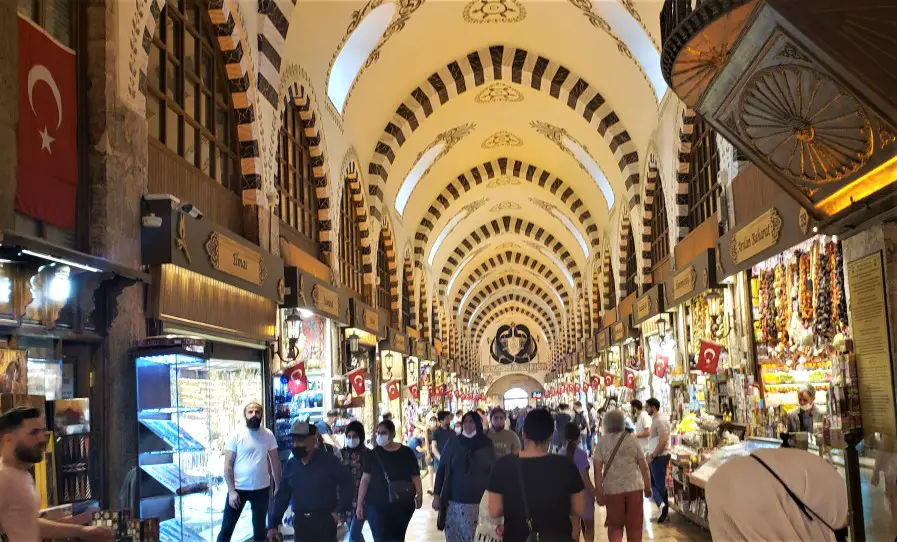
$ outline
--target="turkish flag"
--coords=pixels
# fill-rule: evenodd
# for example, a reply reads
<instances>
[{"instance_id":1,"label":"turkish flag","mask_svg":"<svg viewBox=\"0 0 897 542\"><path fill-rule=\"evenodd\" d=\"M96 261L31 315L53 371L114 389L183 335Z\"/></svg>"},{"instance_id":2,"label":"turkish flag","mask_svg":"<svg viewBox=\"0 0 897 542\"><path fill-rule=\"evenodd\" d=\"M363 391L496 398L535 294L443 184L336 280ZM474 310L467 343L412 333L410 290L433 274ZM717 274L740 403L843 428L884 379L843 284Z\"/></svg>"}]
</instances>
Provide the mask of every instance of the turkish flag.
<instances>
[{"instance_id":1,"label":"turkish flag","mask_svg":"<svg viewBox=\"0 0 897 542\"><path fill-rule=\"evenodd\" d=\"M635 381L636 371L629 369L625 369L625 387L632 389L635 389Z\"/></svg>"},{"instance_id":2,"label":"turkish flag","mask_svg":"<svg viewBox=\"0 0 897 542\"><path fill-rule=\"evenodd\" d=\"M408 387L410 394L413 399L418 400L419 398L419 387L417 384L413 384Z\"/></svg>"},{"instance_id":3,"label":"turkish flag","mask_svg":"<svg viewBox=\"0 0 897 542\"><path fill-rule=\"evenodd\" d=\"M574 387L574 391L577 393L579 393L582 391L582 387L580 383L576 383Z\"/></svg>"},{"instance_id":4,"label":"turkish flag","mask_svg":"<svg viewBox=\"0 0 897 542\"><path fill-rule=\"evenodd\" d=\"M284 376L286 376L288 380L287 385L289 391L293 396L306 391L308 387L308 382L305 362L300 362L284 371Z\"/></svg>"},{"instance_id":5,"label":"turkish flag","mask_svg":"<svg viewBox=\"0 0 897 542\"><path fill-rule=\"evenodd\" d=\"M601 379L600 375L594 374L590 376L591 387L596 390L600 388L601 383Z\"/></svg>"},{"instance_id":6,"label":"turkish flag","mask_svg":"<svg viewBox=\"0 0 897 542\"><path fill-rule=\"evenodd\" d=\"M17 186L15 198L15 209L26 215L59 227L70 229L75 227L76 196L78 180L76 66L74 52L58 43L39 27L20 15L18 23L19 55L19 110L17 130Z\"/></svg>"},{"instance_id":7,"label":"turkish flag","mask_svg":"<svg viewBox=\"0 0 897 542\"><path fill-rule=\"evenodd\" d=\"M606 372L604 376L604 382L605 386L610 386L614 385L615 378L614 374L610 372Z\"/></svg>"},{"instance_id":8,"label":"turkish flag","mask_svg":"<svg viewBox=\"0 0 897 542\"><path fill-rule=\"evenodd\" d=\"M438 388L438 393L439 397L444 397L446 394L446 386L444 385L440 385Z\"/></svg>"},{"instance_id":9,"label":"turkish flag","mask_svg":"<svg viewBox=\"0 0 897 542\"><path fill-rule=\"evenodd\" d=\"M654 364L654 375L660 378L664 378L667 368L668 362L668 358L659 355Z\"/></svg>"},{"instance_id":10,"label":"turkish flag","mask_svg":"<svg viewBox=\"0 0 897 542\"><path fill-rule=\"evenodd\" d=\"M386 383L386 387L387 395L390 400L394 400L398 399L400 395L399 384L397 380L392 380Z\"/></svg>"},{"instance_id":11,"label":"turkish flag","mask_svg":"<svg viewBox=\"0 0 897 542\"><path fill-rule=\"evenodd\" d=\"M722 345L719 343L701 340L699 346L699 352L696 361L696 369L709 374L716 374Z\"/></svg>"},{"instance_id":12,"label":"turkish flag","mask_svg":"<svg viewBox=\"0 0 897 542\"><path fill-rule=\"evenodd\" d=\"M459 390L454 390L454 396L457 400L459 398L461 394Z\"/></svg>"},{"instance_id":13,"label":"turkish flag","mask_svg":"<svg viewBox=\"0 0 897 542\"><path fill-rule=\"evenodd\" d=\"M359 368L348 373L346 376L350 382L354 393L359 396L365 395L365 374L363 368Z\"/></svg>"},{"instance_id":14,"label":"turkish flag","mask_svg":"<svg viewBox=\"0 0 897 542\"><path fill-rule=\"evenodd\" d=\"M427 389L428 389L428 397L432 398L436 397L436 389L434 385L430 384Z\"/></svg>"}]
</instances>

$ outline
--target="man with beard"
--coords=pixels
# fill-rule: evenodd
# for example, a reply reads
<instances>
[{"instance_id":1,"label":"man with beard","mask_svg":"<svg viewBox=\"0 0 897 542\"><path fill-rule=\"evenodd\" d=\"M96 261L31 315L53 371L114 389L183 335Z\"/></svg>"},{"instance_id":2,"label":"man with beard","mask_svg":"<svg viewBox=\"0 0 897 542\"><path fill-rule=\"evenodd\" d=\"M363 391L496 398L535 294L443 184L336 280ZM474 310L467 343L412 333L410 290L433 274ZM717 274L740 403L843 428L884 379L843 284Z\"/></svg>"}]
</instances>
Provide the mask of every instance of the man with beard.
<instances>
[{"instance_id":1,"label":"man with beard","mask_svg":"<svg viewBox=\"0 0 897 542\"><path fill-rule=\"evenodd\" d=\"M261 427L263 408L258 402L251 402L244 407L244 414L246 426L238 429L229 437L225 445L225 477L228 488L228 497L224 509L221 529L217 539L218 542L229 542L246 502L251 504L254 541L264 541L266 537L266 522L272 480L280 481L281 469L276 438L269 429Z\"/></svg>"},{"instance_id":2,"label":"man with beard","mask_svg":"<svg viewBox=\"0 0 897 542\"><path fill-rule=\"evenodd\" d=\"M491 425L487 436L492 440L497 458L500 458L506 455L519 453L521 449L520 439L515 432L505 430L506 416L506 412L502 407L498 406L491 411L490 418Z\"/></svg>"},{"instance_id":3,"label":"man with beard","mask_svg":"<svg viewBox=\"0 0 897 542\"><path fill-rule=\"evenodd\" d=\"M29 470L33 465L42 461L46 445L46 437L44 420L40 411L34 408L12 408L0 416L0 512L0 539L5 535L8 542L33 542L43 539L79 538L89 540L113 540L114 531L104 527L91 527L59 523L38 518L38 496Z\"/></svg>"}]
</instances>

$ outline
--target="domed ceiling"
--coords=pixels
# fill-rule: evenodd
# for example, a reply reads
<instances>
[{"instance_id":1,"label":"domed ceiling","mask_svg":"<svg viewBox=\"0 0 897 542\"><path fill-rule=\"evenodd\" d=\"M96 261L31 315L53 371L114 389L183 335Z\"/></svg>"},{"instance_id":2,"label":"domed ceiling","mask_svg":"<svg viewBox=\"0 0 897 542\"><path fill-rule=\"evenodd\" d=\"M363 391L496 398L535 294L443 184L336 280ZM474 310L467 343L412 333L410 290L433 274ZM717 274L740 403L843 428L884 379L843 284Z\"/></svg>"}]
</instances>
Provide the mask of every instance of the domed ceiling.
<instances>
[{"instance_id":1,"label":"domed ceiling","mask_svg":"<svg viewBox=\"0 0 897 542\"><path fill-rule=\"evenodd\" d=\"M657 122L658 104L667 90L660 76L657 46L660 2L624 0L563 0L534 2L523 0L413 0L356 2L298 1L285 46L284 63L301 65L317 90L324 114L330 153L338 146L357 152L372 219L378 224L387 219L398 234L398 247L412 246L413 265L429 277L430 289L454 320L455 327L477 349L486 348L497 327L514 322L528 327L544 352L560 353L567 347L574 311L587 310L593 267L603 259L602 242L609 234L613 217L636 202L645 149Z\"/></svg>"}]
</instances>

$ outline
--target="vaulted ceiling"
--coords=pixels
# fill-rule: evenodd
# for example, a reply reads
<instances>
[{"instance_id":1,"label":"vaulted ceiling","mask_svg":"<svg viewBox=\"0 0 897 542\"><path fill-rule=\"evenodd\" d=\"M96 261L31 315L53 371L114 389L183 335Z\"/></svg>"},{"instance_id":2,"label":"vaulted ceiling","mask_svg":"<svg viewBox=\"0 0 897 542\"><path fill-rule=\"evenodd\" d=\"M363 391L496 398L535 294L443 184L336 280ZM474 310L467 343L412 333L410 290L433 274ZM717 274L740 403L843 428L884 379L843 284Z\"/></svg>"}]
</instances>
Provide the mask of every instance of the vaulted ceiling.
<instances>
[{"instance_id":1,"label":"vaulted ceiling","mask_svg":"<svg viewBox=\"0 0 897 542\"><path fill-rule=\"evenodd\" d=\"M559 341L573 304L590 282L591 264L598 259L614 214L632 203L648 142L657 121L658 104L666 89L659 74L658 52L660 1L591 0L399 0L392 9L376 11L389 2L298 1L285 48L285 62L302 65L323 99L334 61L343 49L364 50L361 33L354 35L373 11L370 26L390 24L383 35L371 42L376 52L356 63L362 67L342 105L327 104L330 119L342 134L344 148L353 147L361 163L372 217L381 222L385 214L404 235L398 246L412 245L414 265L430 274L434 290L460 330L477 339L498 322L527 322L544 341Z\"/></svg>"}]
</instances>

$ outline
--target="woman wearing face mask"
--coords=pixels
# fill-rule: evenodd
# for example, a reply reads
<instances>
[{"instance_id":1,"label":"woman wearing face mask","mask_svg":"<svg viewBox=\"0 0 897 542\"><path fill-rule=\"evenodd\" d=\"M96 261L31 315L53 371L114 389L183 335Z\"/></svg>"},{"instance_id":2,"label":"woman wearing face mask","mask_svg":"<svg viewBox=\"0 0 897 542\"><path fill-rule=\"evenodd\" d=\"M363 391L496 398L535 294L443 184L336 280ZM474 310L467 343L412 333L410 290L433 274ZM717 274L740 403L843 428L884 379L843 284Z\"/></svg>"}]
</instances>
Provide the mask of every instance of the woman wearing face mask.
<instances>
[{"instance_id":1,"label":"woman wearing face mask","mask_svg":"<svg viewBox=\"0 0 897 542\"><path fill-rule=\"evenodd\" d=\"M408 524L415 509L422 506L422 486L416 457L410 448L394 441L396 433L395 424L390 420L384 420L376 428L376 447L365 459L359 487L355 515L361 520L368 519L375 542L404 542ZM390 485L413 484L415 491L413 502L390 502Z\"/></svg>"},{"instance_id":2,"label":"woman wearing face mask","mask_svg":"<svg viewBox=\"0 0 897 542\"><path fill-rule=\"evenodd\" d=\"M342 464L352 473L355 483L355 495L356 498L363 473L363 465L370 450L363 444L365 439L365 432L363 424L357 420L349 423L346 427L345 447L341 451ZM349 529L347 538L348 542L363 542L362 531L365 519L356 518L355 513L357 502L353 502L352 510L345 516L344 520L347 524Z\"/></svg>"},{"instance_id":3,"label":"woman wearing face mask","mask_svg":"<svg viewBox=\"0 0 897 542\"><path fill-rule=\"evenodd\" d=\"M462 431L462 423L460 422L456 422L454 425L454 429L456 434L459 435L461 435Z\"/></svg>"},{"instance_id":4,"label":"woman wearing face mask","mask_svg":"<svg viewBox=\"0 0 897 542\"><path fill-rule=\"evenodd\" d=\"M489 476L497 458L492 441L485 435L481 419L477 412L469 412L462 417L462 430L461 437L452 439L446 447L436 474L433 504L434 510L439 510L442 505L447 505L445 529L446 542L474 542L478 519L479 507Z\"/></svg>"}]
</instances>

